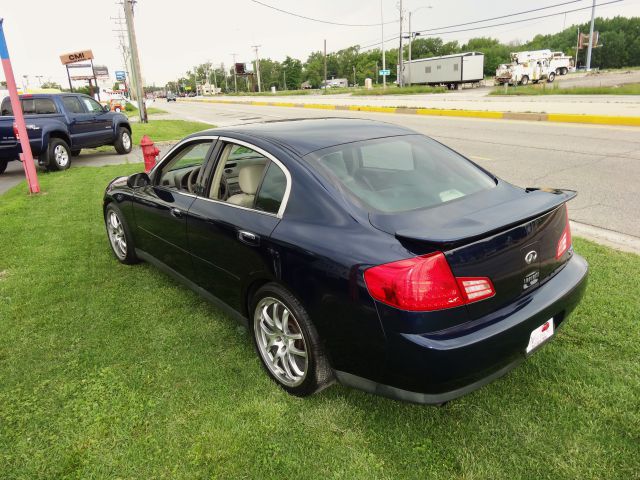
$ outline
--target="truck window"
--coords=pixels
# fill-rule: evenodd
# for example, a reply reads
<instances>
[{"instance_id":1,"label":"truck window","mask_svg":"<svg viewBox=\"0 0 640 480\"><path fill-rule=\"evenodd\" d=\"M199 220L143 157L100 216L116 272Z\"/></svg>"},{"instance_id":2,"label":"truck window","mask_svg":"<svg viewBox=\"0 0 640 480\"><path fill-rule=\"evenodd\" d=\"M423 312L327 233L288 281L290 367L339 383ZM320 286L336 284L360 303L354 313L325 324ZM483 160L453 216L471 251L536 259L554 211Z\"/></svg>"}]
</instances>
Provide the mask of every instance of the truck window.
<instances>
[{"instance_id":1,"label":"truck window","mask_svg":"<svg viewBox=\"0 0 640 480\"><path fill-rule=\"evenodd\" d=\"M39 98L35 100L35 109L37 114L56 114L57 110L55 104L53 100L48 98Z\"/></svg>"},{"instance_id":2,"label":"truck window","mask_svg":"<svg viewBox=\"0 0 640 480\"><path fill-rule=\"evenodd\" d=\"M68 113L73 113L75 114L84 113L80 102L77 97L70 96L66 96L62 98L63 104Z\"/></svg>"},{"instance_id":3,"label":"truck window","mask_svg":"<svg viewBox=\"0 0 640 480\"><path fill-rule=\"evenodd\" d=\"M35 99L21 99L22 108L24 116L25 115L31 115L36 114Z\"/></svg>"},{"instance_id":4,"label":"truck window","mask_svg":"<svg viewBox=\"0 0 640 480\"><path fill-rule=\"evenodd\" d=\"M81 97L82 101L83 102L85 106L87 111L91 113L96 113L104 111L102 107L99 103L92 99L87 97Z\"/></svg>"}]
</instances>

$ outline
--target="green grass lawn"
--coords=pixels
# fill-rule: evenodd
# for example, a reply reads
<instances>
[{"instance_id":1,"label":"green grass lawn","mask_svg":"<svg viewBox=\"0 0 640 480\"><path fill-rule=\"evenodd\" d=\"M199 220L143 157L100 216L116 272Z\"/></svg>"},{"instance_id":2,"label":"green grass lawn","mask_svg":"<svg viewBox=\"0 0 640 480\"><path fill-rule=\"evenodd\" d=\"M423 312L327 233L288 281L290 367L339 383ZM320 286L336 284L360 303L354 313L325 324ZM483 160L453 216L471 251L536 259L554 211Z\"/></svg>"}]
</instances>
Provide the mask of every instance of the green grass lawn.
<instances>
[{"instance_id":1,"label":"green grass lawn","mask_svg":"<svg viewBox=\"0 0 640 480\"><path fill-rule=\"evenodd\" d=\"M505 86L500 86L491 91L489 95L511 95L520 96L543 95L640 95L640 83L634 83L617 86L572 87L566 88L561 88L557 82L552 85L546 83L542 83L537 85L529 85L525 86L509 87L505 90Z\"/></svg>"},{"instance_id":2,"label":"green grass lawn","mask_svg":"<svg viewBox=\"0 0 640 480\"><path fill-rule=\"evenodd\" d=\"M192 133L208 129L215 128L211 125L205 123L181 120L158 120L152 119L147 124L139 123L131 123L132 129L132 139L134 144L138 145L143 135L149 135L154 142L165 141L179 140Z\"/></svg>"},{"instance_id":3,"label":"green grass lawn","mask_svg":"<svg viewBox=\"0 0 640 480\"><path fill-rule=\"evenodd\" d=\"M122 266L112 256L102 222L101 200L104 187L113 177L142 170L142 164L78 169L39 176L44 193L30 198L23 183L0 197L0 473L1 479L104 478L236 478L259 479L317 478L348 479L557 479L638 478L640 459L640 258L576 239L575 248L591 262L591 276L587 296L555 340L507 376L474 393L439 408L400 403L336 385L309 399L291 398L268 379L252 349L248 333L219 310L148 265Z\"/></svg>"}]
</instances>

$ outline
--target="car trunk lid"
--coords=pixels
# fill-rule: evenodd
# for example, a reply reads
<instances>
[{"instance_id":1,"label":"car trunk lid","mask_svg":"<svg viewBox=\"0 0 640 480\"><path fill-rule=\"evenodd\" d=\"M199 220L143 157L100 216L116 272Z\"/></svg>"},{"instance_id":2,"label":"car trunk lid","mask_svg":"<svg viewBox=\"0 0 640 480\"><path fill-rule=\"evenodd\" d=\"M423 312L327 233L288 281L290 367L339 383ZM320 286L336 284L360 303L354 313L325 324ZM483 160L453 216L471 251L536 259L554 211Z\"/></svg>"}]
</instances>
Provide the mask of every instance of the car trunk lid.
<instances>
[{"instance_id":1,"label":"car trunk lid","mask_svg":"<svg viewBox=\"0 0 640 480\"><path fill-rule=\"evenodd\" d=\"M370 220L373 226L395 235L407 249L418 255L429 253L438 250L443 251L455 277L488 277L493 284L496 293L493 297L467 305L469 319L472 320L513 301L543 283L567 261L569 253L556 258L558 243L567 225L566 210L562 205L575 196L574 191L543 189L521 189L499 181L496 187L431 208L391 215L370 214Z\"/></svg>"}]
</instances>

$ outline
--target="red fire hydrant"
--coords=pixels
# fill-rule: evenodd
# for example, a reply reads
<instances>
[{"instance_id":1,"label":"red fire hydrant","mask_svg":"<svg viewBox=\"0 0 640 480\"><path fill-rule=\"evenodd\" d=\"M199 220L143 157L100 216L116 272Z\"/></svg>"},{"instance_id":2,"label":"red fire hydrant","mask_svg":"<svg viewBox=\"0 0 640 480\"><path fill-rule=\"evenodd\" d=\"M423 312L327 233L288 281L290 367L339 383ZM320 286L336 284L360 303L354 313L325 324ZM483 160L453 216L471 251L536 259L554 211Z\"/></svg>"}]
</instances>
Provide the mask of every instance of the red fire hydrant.
<instances>
[{"instance_id":1,"label":"red fire hydrant","mask_svg":"<svg viewBox=\"0 0 640 480\"><path fill-rule=\"evenodd\" d=\"M146 174L155 166L156 162L156 158L161 151L155 146L153 141L146 135L144 135L141 140L140 145L142 147L145 169Z\"/></svg>"}]
</instances>

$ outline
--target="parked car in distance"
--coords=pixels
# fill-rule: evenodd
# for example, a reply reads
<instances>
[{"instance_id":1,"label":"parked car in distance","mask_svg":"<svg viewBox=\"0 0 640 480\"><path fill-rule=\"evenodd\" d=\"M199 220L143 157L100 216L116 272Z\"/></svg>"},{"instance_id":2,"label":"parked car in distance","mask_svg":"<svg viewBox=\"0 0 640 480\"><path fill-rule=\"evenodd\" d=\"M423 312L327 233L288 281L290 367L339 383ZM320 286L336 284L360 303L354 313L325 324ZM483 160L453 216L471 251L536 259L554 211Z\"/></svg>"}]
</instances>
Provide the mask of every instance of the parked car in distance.
<instances>
[{"instance_id":1,"label":"parked car in distance","mask_svg":"<svg viewBox=\"0 0 640 480\"><path fill-rule=\"evenodd\" d=\"M566 203L576 195L574 191L517 187L500 179L440 143L402 127L372 121L345 119L310 119L245 125L209 130L189 136L172 148L152 171L114 179L105 189L104 219L111 248L119 261L130 265L143 259L167 272L248 325L258 355L268 374L286 391L299 397L314 393L337 379L340 383L385 396L413 402L440 404L476 389L507 372L546 343L565 322L585 291L588 268L586 261L573 251Z\"/></svg>"},{"instance_id":2,"label":"parked car in distance","mask_svg":"<svg viewBox=\"0 0 640 480\"><path fill-rule=\"evenodd\" d=\"M32 152L39 165L50 170L65 170L71 166L71 156L78 156L82 148L93 148L105 145L113 145L118 154L130 153L132 147L131 127L127 118L124 114L109 111L109 107L104 107L88 95L76 94L35 94L19 96L21 103ZM21 148L14 129L14 116L9 97L5 97L0 106L0 174L4 172L9 161L18 160Z\"/></svg>"},{"instance_id":3,"label":"parked car in distance","mask_svg":"<svg viewBox=\"0 0 640 480\"><path fill-rule=\"evenodd\" d=\"M174 93L170 92L168 92L166 96L166 101L169 102L171 101L176 102L176 96Z\"/></svg>"}]
</instances>

